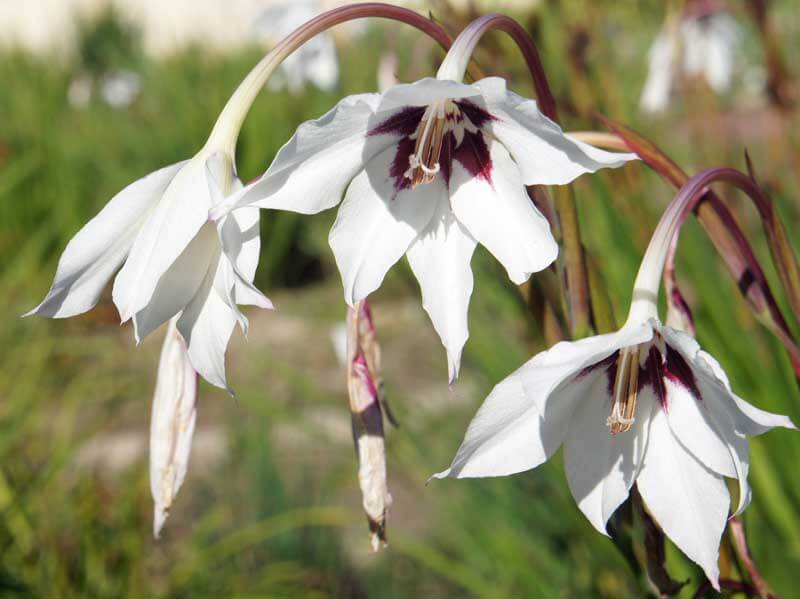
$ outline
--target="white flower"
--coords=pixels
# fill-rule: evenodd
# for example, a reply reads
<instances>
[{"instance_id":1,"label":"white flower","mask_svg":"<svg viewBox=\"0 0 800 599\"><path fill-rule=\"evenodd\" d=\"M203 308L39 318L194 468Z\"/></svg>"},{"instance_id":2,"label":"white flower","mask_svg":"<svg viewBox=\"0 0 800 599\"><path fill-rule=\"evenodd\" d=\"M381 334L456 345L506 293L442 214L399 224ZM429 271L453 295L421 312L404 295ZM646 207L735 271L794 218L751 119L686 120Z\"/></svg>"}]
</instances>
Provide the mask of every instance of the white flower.
<instances>
[{"instance_id":1,"label":"white flower","mask_svg":"<svg viewBox=\"0 0 800 599\"><path fill-rule=\"evenodd\" d=\"M671 19L656 37L649 51L648 75L640 99L640 107L647 112L661 112L667 108L676 79L680 73L704 78L715 92L721 94L729 89L733 79L736 55L741 36L738 24L731 15L723 11L695 14L689 13L678 21Z\"/></svg>"},{"instance_id":2,"label":"white flower","mask_svg":"<svg viewBox=\"0 0 800 599\"><path fill-rule=\"evenodd\" d=\"M662 218L651 241L636 280L629 319L619 332L559 344L537 355L495 387L474 418L450 467L435 477L473 477L507 475L534 468L550 458L562 444L567 480L576 503L597 530L605 534L607 520L628 496L634 482L649 511L668 537L690 558L701 566L717 589L719 541L727 522L730 499L724 477L739 479L738 515L749 503L747 436L762 434L776 426L795 428L789 418L760 410L735 395L721 366L688 335L658 322L657 316L658 287L665 256L689 196L680 194Z\"/></svg>"},{"instance_id":3,"label":"white flower","mask_svg":"<svg viewBox=\"0 0 800 599\"><path fill-rule=\"evenodd\" d=\"M727 12L716 12L698 18L685 20L681 29L683 48L683 68L688 75L704 77L712 89L718 93L724 93L730 88L733 78L734 64L741 35L740 29L735 19Z\"/></svg>"},{"instance_id":4,"label":"white flower","mask_svg":"<svg viewBox=\"0 0 800 599\"><path fill-rule=\"evenodd\" d=\"M558 250L547 223L526 194L525 184L565 184L584 173L620 165L636 156L605 152L565 136L559 127L540 113L535 103L506 90L504 79L489 78L467 85L452 80L427 78L412 84L398 85L381 94L363 94L347 97L320 119L303 124L279 153L263 177L232 199L218 214L243 205L315 213L342 203L329 238L343 281L346 302L351 306L379 287L388 269L405 254L421 286L424 305L447 350L451 382L457 375L462 348L467 338L467 308L473 285L470 261L477 243L483 244L505 266L512 281L519 284L554 261Z\"/></svg>"},{"instance_id":5,"label":"white flower","mask_svg":"<svg viewBox=\"0 0 800 599\"><path fill-rule=\"evenodd\" d=\"M268 85L271 90L278 90L287 87L291 94L297 95L302 92L306 82L310 82L322 90L331 91L337 86L339 78L339 70L334 39L328 32L313 37L284 59L276 73L270 79ZM292 33L295 29L319 14L319 3L314 0L293 0L279 3L266 9L255 24L257 36L271 43L275 43Z\"/></svg>"},{"instance_id":6,"label":"white flower","mask_svg":"<svg viewBox=\"0 0 800 599\"><path fill-rule=\"evenodd\" d=\"M236 304L250 304L270 308L270 302L252 286L259 250L259 215L256 209L239 211L215 223L208 218L209 210L223 200L221 189L238 188L230 154L205 148L191 160L165 167L148 175L123 189L90 221L70 241L60 259L53 285L42 303L27 314L61 318L77 315L90 309L96 304L104 287L122 265L113 285L113 299L124 322L132 317L137 341L174 316L178 315L177 328L186 341L192 366L211 384L226 388L224 353L236 321L246 328L246 321Z\"/></svg>"},{"instance_id":7,"label":"white flower","mask_svg":"<svg viewBox=\"0 0 800 599\"><path fill-rule=\"evenodd\" d=\"M197 376L191 364L184 340L176 328L177 319L173 317L170 321L163 343L152 407L150 439L150 481L154 507L153 535L158 538L172 504L186 474L196 419Z\"/></svg>"}]
</instances>

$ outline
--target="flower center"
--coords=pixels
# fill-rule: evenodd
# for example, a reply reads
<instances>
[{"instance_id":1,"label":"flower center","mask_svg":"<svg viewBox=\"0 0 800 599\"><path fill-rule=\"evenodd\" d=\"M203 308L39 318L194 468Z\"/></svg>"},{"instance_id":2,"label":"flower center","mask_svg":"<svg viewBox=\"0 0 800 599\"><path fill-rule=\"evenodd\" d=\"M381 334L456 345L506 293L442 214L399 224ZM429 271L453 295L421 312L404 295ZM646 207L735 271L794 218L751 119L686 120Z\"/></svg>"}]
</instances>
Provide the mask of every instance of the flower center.
<instances>
[{"instance_id":1,"label":"flower center","mask_svg":"<svg viewBox=\"0 0 800 599\"><path fill-rule=\"evenodd\" d=\"M463 138L463 118L461 110L452 100L438 100L427 107L414 134L409 137L416 140L414 151L409 157L409 166L404 174L405 178L410 179L412 188L420 184L431 183L440 169L440 157L445 136L449 132L454 130L457 138Z\"/></svg>"}]
</instances>

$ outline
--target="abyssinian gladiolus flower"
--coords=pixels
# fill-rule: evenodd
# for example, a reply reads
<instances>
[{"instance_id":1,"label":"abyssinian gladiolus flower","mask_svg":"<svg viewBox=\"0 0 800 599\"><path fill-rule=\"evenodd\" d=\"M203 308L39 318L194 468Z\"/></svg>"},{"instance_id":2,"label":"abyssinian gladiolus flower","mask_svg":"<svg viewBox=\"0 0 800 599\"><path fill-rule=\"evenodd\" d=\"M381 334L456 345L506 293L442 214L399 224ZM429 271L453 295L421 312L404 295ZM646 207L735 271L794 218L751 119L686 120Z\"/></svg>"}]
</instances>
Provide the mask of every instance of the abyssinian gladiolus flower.
<instances>
[{"instance_id":1,"label":"abyssinian gladiolus flower","mask_svg":"<svg viewBox=\"0 0 800 599\"><path fill-rule=\"evenodd\" d=\"M172 318L169 323L162 349L152 407L150 439L150 475L151 491L154 502L153 534L157 539L164 524L171 506L186 475L196 418L197 375L192 367L184 340L176 326L177 318Z\"/></svg>"},{"instance_id":2,"label":"abyssinian gladiolus flower","mask_svg":"<svg viewBox=\"0 0 800 599\"><path fill-rule=\"evenodd\" d=\"M104 287L120 267L113 286L113 298L123 322L132 318L137 341L177 314L177 327L186 342L193 367L212 384L227 388L223 355L237 319L245 328L246 322L236 304L250 304L270 308L269 300L252 286L259 250L258 210L250 209L231 214L215 223L207 218L211 208L223 200L222 189L239 189L230 156L227 152L204 150L191 160L163 168L124 188L70 241L60 259L53 285L43 302L27 314L54 317L69 317L89 310L96 304Z\"/></svg>"},{"instance_id":3,"label":"abyssinian gladiolus flower","mask_svg":"<svg viewBox=\"0 0 800 599\"><path fill-rule=\"evenodd\" d=\"M558 251L547 222L527 197L525 184L565 184L584 173L619 166L636 155L609 153L572 139L538 110L536 103L508 91L502 78L487 78L470 85L459 82L464 74L446 58L437 77L395 86L380 94L361 94L345 98L320 119L302 124L261 178L232 199L226 210L248 205L314 214L342 202L329 238L343 281L346 302L352 306L379 287L388 269L405 254L421 287L424 305L447 350L450 380L457 376L462 348L467 338L467 308L473 285L470 262L477 243L481 243L505 266L512 281L519 284L554 260ZM456 39L451 54L460 46Z\"/></svg>"},{"instance_id":4,"label":"abyssinian gladiolus flower","mask_svg":"<svg viewBox=\"0 0 800 599\"><path fill-rule=\"evenodd\" d=\"M496 386L472 421L451 466L435 477L473 477L507 475L534 468L551 457L562 444L567 481L579 507L597 530L605 534L608 519L628 496L634 482L652 517L679 548L702 568L717 589L719 541L728 519L730 499L724 477L739 479L738 515L749 503L747 436L759 435L775 427L795 428L789 418L762 411L735 395L721 366L688 335L658 322L656 303L660 274L681 206L672 205L657 228L637 277L629 319L619 332L558 344L539 354Z\"/></svg>"},{"instance_id":5,"label":"abyssinian gladiolus flower","mask_svg":"<svg viewBox=\"0 0 800 599\"><path fill-rule=\"evenodd\" d=\"M702 77L716 93L724 93L729 89L733 80L736 54L741 37L740 29L734 17L725 11L719 2L703 0L689 3L685 14L678 20L670 20L656 38L649 52L648 76L640 99L640 107L647 112L661 112L667 108L676 80L681 73L694 77Z\"/></svg>"}]
</instances>

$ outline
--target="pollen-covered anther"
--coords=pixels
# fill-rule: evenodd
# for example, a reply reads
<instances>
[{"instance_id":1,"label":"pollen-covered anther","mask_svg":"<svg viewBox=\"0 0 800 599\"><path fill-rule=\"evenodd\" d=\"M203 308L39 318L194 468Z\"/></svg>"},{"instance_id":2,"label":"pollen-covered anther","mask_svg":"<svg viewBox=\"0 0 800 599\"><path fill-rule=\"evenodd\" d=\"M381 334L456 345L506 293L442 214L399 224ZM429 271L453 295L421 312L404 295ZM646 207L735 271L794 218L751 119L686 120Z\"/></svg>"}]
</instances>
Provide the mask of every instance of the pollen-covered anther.
<instances>
[{"instance_id":1,"label":"pollen-covered anther","mask_svg":"<svg viewBox=\"0 0 800 599\"><path fill-rule=\"evenodd\" d=\"M638 379L640 367L640 346L626 348L621 351L618 359L613 393L611 414L606 422L612 435L627 432L632 426L635 420L635 411L639 385Z\"/></svg>"},{"instance_id":2,"label":"pollen-covered anther","mask_svg":"<svg viewBox=\"0 0 800 599\"><path fill-rule=\"evenodd\" d=\"M462 119L461 112L454 102L448 100L433 103L426 110L420 122L416 131L411 138L416 140L414 152L409 157L409 167L403 175L410 180L412 188L420 184L432 183L440 169L440 157L445 136L448 132L453 130Z\"/></svg>"}]
</instances>

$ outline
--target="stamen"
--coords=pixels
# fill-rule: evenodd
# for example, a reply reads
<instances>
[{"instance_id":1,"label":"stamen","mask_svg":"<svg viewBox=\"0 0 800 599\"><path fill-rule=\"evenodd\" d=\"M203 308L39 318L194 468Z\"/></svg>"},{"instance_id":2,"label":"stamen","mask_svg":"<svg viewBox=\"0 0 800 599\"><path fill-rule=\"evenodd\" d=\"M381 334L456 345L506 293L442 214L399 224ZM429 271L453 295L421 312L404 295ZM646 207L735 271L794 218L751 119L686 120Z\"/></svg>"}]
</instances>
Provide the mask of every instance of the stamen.
<instances>
[{"instance_id":1,"label":"stamen","mask_svg":"<svg viewBox=\"0 0 800 599\"><path fill-rule=\"evenodd\" d=\"M640 351L639 346L625 348L621 351L618 360L613 395L613 403L611 413L606 423L613 435L630 430L635 420L634 416L638 392L639 361Z\"/></svg>"},{"instance_id":2,"label":"stamen","mask_svg":"<svg viewBox=\"0 0 800 599\"><path fill-rule=\"evenodd\" d=\"M414 153L409 156L409 167L403 175L410 180L412 188L420 184L432 183L440 169L439 160L445 135L459 124L461 120L461 113L457 106L451 100L433 102L426 110L412 138L416 138Z\"/></svg>"}]
</instances>

